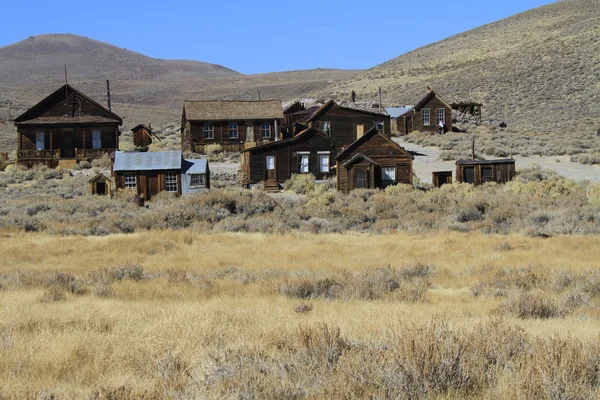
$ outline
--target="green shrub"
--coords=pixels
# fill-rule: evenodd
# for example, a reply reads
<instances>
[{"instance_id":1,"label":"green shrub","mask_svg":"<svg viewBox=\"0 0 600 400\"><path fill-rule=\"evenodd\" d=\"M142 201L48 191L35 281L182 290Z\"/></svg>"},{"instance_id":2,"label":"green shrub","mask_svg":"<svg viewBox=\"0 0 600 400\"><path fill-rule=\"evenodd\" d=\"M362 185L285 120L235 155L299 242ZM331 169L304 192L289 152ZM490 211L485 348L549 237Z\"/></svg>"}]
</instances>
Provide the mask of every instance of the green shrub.
<instances>
[{"instance_id":1,"label":"green shrub","mask_svg":"<svg viewBox=\"0 0 600 400\"><path fill-rule=\"evenodd\" d=\"M292 174L291 178L285 181L284 185L284 189L294 192L298 194L305 194L309 192L314 191L316 185L315 182L315 176L312 174Z\"/></svg>"}]
</instances>

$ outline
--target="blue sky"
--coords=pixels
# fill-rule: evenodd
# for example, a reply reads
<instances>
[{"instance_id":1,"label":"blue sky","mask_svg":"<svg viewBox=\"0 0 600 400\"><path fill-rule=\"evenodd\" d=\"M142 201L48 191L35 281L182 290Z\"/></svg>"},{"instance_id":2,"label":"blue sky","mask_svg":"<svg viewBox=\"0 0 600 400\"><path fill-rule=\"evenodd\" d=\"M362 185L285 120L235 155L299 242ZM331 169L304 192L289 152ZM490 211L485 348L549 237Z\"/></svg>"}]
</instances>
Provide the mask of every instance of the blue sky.
<instances>
[{"instance_id":1,"label":"blue sky","mask_svg":"<svg viewBox=\"0 0 600 400\"><path fill-rule=\"evenodd\" d=\"M5 17L0 25L0 46L4 46L38 34L51 33L72 33L109 43L153 57L171 59L188 59L219 64L243 73L257 73L318 68L367 69L419 47L526 10L555 2L552 0L430 0L426 2L398 0L328 0L272 1L204 0L120 1L108 0L103 2L34 0L25 2L11 1L3 5L2 10Z\"/></svg>"}]
</instances>

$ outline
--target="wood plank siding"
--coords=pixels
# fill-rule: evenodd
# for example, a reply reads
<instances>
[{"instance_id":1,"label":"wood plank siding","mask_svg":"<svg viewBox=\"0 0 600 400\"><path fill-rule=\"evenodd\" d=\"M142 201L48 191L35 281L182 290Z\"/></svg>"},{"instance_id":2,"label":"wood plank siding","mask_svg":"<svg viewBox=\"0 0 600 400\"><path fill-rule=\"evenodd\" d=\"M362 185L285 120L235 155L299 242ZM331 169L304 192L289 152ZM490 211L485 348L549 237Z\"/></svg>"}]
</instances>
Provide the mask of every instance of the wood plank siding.
<instances>
[{"instance_id":1,"label":"wood plank siding","mask_svg":"<svg viewBox=\"0 0 600 400\"><path fill-rule=\"evenodd\" d=\"M413 156L385 135L373 128L353 143L336 158L337 181L337 189L346 193L357 188L384 188L389 185L401 183L412 184L412 164Z\"/></svg>"},{"instance_id":2,"label":"wood plank siding","mask_svg":"<svg viewBox=\"0 0 600 400\"><path fill-rule=\"evenodd\" d=\"M435 133L439 130L438 123L438 114L443 113L443 120L447 131L452 131L452 108L440 97L435 92L430 91L409 111L395 119L396 127L397 132L401 135L407 135L414 131Z\"/></svg>"},{"instance_id":3,"label":"wood plank siding","mask_svg":"<svg viewBox=\"0 0 600 400\"><path fill-rule=\"evenodd\" d=\"M483 160L479 161L463 160L456 161L456 178L457 182L470 183L477 186L487 182L505 183L513 179L516 174L515 163L515 159L502 159L498 160Z\"/></svg>"}]
</instances>

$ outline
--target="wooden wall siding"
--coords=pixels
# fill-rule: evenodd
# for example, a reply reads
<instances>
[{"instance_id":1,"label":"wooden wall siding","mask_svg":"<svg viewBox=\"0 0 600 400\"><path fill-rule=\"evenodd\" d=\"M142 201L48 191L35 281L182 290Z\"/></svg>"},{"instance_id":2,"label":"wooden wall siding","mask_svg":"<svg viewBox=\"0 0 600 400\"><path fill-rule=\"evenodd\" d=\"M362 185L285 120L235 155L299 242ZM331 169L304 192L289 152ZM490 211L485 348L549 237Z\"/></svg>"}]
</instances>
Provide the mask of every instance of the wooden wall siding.
<instances>
[{"instance_id":1,"label":"wooden wall siding","mask_svg":"<svg viewBox=\"0 0 600 400\"><path fill-rule=\"evenodd\" d=\"M457 164L456 169L456 181L461 183L465 182L465 176L464 169L470 167L474 167L474 180L473 184L476 186L484 183L482 171L483 168L492 168L492 182L501 183L505 183L513 179L516 174L515 166L515 162L506 162L508 163L472 164Z\"/></svg>"},{"instance_id":2,"label":"wooden wall siding","mask_svg":"<svg viewBox=\"0 0 600 400\"><path fill-rule=\"evenodd\" d=\"M299 173L300 157L299 152L309 152L309 173L311 173L319 180L332 178L335 174L334 167L337 154L337 149L335 144L315 132L302 141L287 144L283 142L275 148L260 148L252 149L244 153L242 157L242 172L245 179L244 184L255 184L265 180L266 165L265 160L266 155L274 155L276 159L276 181L283 182L291 177L291 175ZM330 168L327 173L320 172L319 157L318 151L329 151L329 164Z\"/></svg>"},{"instance_id":3,"label":"wooden wall siding","mask_svg":"<svg viewBox=\"0 0 600 400\"><path fill-rule=\"evenodd\" d=\"M434 171L436 172L432 172L432 182L434 187L440 187L444 184L452 184L452 171Z\"/></svg>"},{"instance_id":4,"label":"wooden wall siding","mask_svg":"<svg viewBox=\"0 0 600 400\"><path fill-rule=\"evenodd\" d=\"M340 107L334 103L331 108L315 118L308 124L312 127L322 130L324 121L330 121L331 138L338 142L341 146L348 145L357 139L357 125L364 125L364 132L368 131L374 126L377 121L385 121L385 127L384 132L388 137L391 135L390 122L390 117L385 115L378 116L350 109Z\"/></svg>"},{"instance_id":5,"label":"wooden wall siding","mask_svg":"<svg viewBox=\"0 0 600 400\"><path fill-rule=\"evenodd\" d=\"M262 120L258 121L209 121L213 126L213 139L205 139L204 121L188 121L182 135L182 147L183 151L191 151L203 153L205 146L211 144L220 144L223 146L232 146L230 151L243 151L245 142L262 142L266 143L275 141L275 120ZM229 122L238 122L238 139L229 139ZM271 133L269 138L263 138L261 129L263 122L269 122ZM278 118L278 137L282 138L281 133L282 120ZM253 137L247 137L246 131L247 127L253 127Z\"/></svg>"},{"instance_id":6,"label":"wooden wall siding","mask_svg":"<svg viewBox=\"0 0 600 400\"><path fill-rule=\"evenodd\" d=\"M420 109L403 116L396 119L396 127L400 135L409 134L414 131L425 132L438 132L437 117L437 109L445 109L445 125L450 133L452 130L452 109L446 106L442 100L436 95ZM430 125L423 125L422 113L422 109L430 109Z\"/></svg>"},{"instance_id":7,"label":"wooden wall siding","mask_svg":"<svg viewBox=\"0 0 600 400\"><path fill-rule=\"evenodd\" d=\"M145 128L141 128L133 132L133 142L135 147L141 148L145 148L149 146L152 142L152 140L150 136L150 132L146 129Z\"/></svg>"},{"instance_id":8,"label":"wooden wall siding","mask_svg":"<svg viewBox=\"0 0 600 400\"><path fill-rule=\"evenodd\" d=\"M166 174L171 172L176 174L177 180L177 194L181 196L181 170L163 170L159 171L119 171L115 173L115 183L117 189L124 189L124 176L129 173L136 173L136 190L138 195L143 196L145 200L150 200L157 194L166 190L166 182L165 178ZM157 185L154 192L151 191L151 183L152 177L155 177Z\"/></svg>"},{"instance_id":9,"label":"wooden wall siding","mask_svg":"<svg viewBox=\"0 0 600 400\"><path fill-rule=\"evenodd\" d=\"M355 148L342 159L337 159L337 186L340 191L347 192L354 189L354 174L353 170L356 168L364 168L368 169L370 175L369 188L384 188L381 179L381 167L396 167L396 180L393 184L403 183L408 184L412 184L412 157L388 139L379 134L375 134L363 143ZM358 155L362 155L374 161L377 165L375 166L363 159L359 159L347 168L342 165Z\"/></svg>"}]
</instances>

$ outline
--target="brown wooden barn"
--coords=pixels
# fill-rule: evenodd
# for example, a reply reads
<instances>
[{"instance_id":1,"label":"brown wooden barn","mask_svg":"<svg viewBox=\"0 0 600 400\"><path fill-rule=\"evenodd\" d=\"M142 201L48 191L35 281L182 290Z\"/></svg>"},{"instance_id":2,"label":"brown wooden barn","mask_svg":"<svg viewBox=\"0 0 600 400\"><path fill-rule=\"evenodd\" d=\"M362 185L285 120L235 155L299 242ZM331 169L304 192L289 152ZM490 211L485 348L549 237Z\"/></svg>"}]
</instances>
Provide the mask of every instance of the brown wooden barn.
<instances>
[{"instance_id":1,"label":"brown wooden barn","mask_svg":"<svg viewBox=\"0 0 600 400\"><path fill-rule=\"evenodd\" d=\"M412 166L413 156L383 133L379 132L375 127L351 144L336 157L337 180L337 190L347 193L351 190L361 188L369 189L378 188L382 189L390 185L401 183L412 184Z\"/></svg>"},{"instance_id":2,"label":"brown wooden barn","mask_svg":"<svg viewBox=\"0 0 600 400\"><path fill-rule=\"evenodd\" d=\"M281 132L281 127L283 120L283 111L281 101L277 100L270 100L266 101L185 101L182 116L182 150L204 154L206 146L212 144L220 144L224 151L242 151L246 148L283 139Z\"/></svg>"},{"instance_id":3,"label":"brown wooden barn","mask_svg":"<svg viewBox=\"0 0 600 400\"><path fill-rule=\"evenodd\" d=\"M308 128L291 138L284 140L247 149L241 155L242 180L244 185L250 185L265 181L265 190L279 190L279 184L290 178L292 174L313 174L317 180L329 179L335 175L334 166L339 144L314 128Z\"/></svg>"},{"instance_id":4,"label":"brown wooden barn","mask_svg":"<svg viewBox=\"0 0 600 400\"><path fill-rule=\"evenodd\" d=\"M419 100L416 104L403 114L399 116L395 119L397 131L400 135L406 135L414 131L425 132L430 132L434 133L440 131L439 123L441 122L445 127L443 132L452 131L452 108L444 100L428 87L425 96Z\"/></svg>"},{"instance_id":5,"label":"brown wooden barn","mask_svg":"<svg viewBox=\"0 0 600 400\"><path fill-rule=\"evenodd\" d=\"M318 129L343 146L349 145L362 136L373 127L375 127L389 137L391 135L389 115L351 108L339 106L335 101L330 100L307 118L303 120L298 121L297 124L301 124Z\"/></svg>"},{"instance_id":6,"label":"brown wooden barn","mask_svg":"<svg viewBox=\"0 0 600 400\"><path fill-rule=\"evenodd\" d=\"M14 120L17 130L18 149L17 154L17 163L31 167L35 164L44 164L52 168L57 166L74 167L79 161L99 158L106 153L110 154L119 148L119 127L122 123L122 118L111 111L69 85L64 85Z\"/></svg>"},{"instance_id":7,"label":"brown wooden barn","mask_svg":"<svg viewBox=\"0 0 600 400\"><path fill-rule=\"evenodd\" d=\"M514 159L497 159L495 160L458 160L456 163L456 178L457 182L472 183L470 184L479 185L488 182L505 183L513 179L516 174Z\"/></svg>"},{"instance_id":8,"label":"brown wooden barn","mask_svg":"<svg viewBox=\"0 0 600 400\"><path fill-rule=\"evenodd\" d=\"M160 141L160 139L152 132L151 124L145 125L141 124L131 129L133 136L133 141L136 151L147 151L152 142L153 137Z\"/></svg>"}]
</instances>

